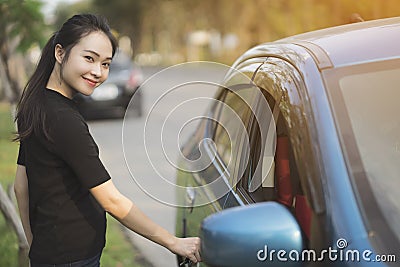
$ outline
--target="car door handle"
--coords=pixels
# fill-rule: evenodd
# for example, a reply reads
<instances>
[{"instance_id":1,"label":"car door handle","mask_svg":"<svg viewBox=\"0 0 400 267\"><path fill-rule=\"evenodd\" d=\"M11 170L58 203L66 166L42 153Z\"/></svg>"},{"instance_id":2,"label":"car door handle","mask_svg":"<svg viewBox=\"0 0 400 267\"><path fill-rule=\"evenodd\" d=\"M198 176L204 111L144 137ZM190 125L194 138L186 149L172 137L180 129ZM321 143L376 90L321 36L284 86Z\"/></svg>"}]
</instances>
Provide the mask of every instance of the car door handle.
<instances>
[{"instance_id":1,"label":"car door handle","mask_svg":"<svg viewBox=\"0 0 400 267\"><path fill-rule=\"evenodd\" d=\"M186 195L189 201L188 201L190 206L189 207L189 212L191 213L193 210L195 199L195 195L196 195L195 191L193 187L186 187Z\"/></svg>"}]
</instances>

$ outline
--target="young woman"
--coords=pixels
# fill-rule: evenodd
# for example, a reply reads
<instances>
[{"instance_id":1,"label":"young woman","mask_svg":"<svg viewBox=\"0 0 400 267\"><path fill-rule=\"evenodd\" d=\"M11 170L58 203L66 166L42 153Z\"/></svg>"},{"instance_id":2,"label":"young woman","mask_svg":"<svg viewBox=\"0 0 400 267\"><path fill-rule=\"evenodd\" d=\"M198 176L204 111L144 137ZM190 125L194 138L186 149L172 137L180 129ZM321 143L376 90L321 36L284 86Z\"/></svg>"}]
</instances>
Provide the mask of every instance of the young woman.
<instances>
[{"instance_id":1,"label":"young woman","mask_svg":"<svg viewBox=\"0 0 400 267\"><path fill-rule=\"evenodd\" d=\"M59 31L54 34L43 49L41 58L34 73L26 85L18 106L16 119L20 144L15 183L15 191L23 225L30 248L29 256L32 267L45 266L62 266L73 263L72 266L99 266L100 256L105 244L106 221L105 212L109 213L127 227L139 234L196 263L200 261L199 248L200 242L199 238L177 238L152 221L129 200L117 190L99 158L97 146L75 104L71 99L77 93L88 95L92 94L96 87L107 79L110 63L118 46L104 18L94 15L84 14L74 16L65 22Z\"/></svg>"}]
</instances>

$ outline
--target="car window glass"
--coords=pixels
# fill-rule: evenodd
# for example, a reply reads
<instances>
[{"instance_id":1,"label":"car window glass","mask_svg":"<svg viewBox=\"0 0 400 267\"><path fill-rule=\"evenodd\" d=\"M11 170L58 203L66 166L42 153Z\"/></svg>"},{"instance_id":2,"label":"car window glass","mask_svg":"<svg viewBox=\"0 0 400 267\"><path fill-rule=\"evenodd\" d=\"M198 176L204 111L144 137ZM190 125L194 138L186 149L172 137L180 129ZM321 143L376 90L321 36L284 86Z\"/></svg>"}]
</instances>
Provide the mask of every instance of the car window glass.
<instances>
[{"instance_id":1,"label":"car window glass","mask_svg":"<svg viewBox=\"0 0 400 267\"><path fill-rule=\"evenodd\" d=\"M261 101L269 109L262 109L262 105L258 105L256 111L257 116L262 118L260 123L253 120L249 129L250 141L250 148L249 164L242 166L245 168L244 175L239 177L240 181L237 186L237 190L241 197L248 203L267 201L275 201L285 206L292 211L307 239L311 237L310 224L313 211L309 204L309 200L320 203L320 197L321 192L318 181L314 179L320 177L314 175L317 171L313 158L313 151L310 140L310 135L306 122L302 99L300 95L303 91L305 86L297 70L282 60L270 58L260 69L254 80L257 85L261 88L266 101ZM275 121L272 125L276 127L276 131L272 132L267 131L266 137L261 134L263 128L271 125L270 121ZM318 182L309 183L311 179ZM268 139L275 140L269 143ZM322 202L319 207L324 207ZM314 195L309 194L314 191Z\"/></svg>"},{"instance_id":2,"label":"car window glass","mask_svg":"<svg viewBox=\"0 0 400 267\"><path fill-rule=\"evenodd\" d=\"M220 103L220 114L218 118L218 124L215 130L214 140L215 142L218 154L225 165L228 166L234 162L235 162L235 150L237 153L238 146L246 136L246 128L249 123L249 119L252 112L250 107L254 102L254 98L257 92L252 88L239 90L234 92L227 89L225 94L224 101Z\"/></svg>"},{"instance_id":3,"label":"car window glass","mask_svg":"<svg viewBox=\"0 0 400 267\"><path fill-rule=\"evenodd\" d=\"M293 151L293 146L290 140L291 131L288 127L288 124L279 107L280 101L276 101L264 90L262 90L267 101L259 101L260 105L257 108L257 114L261 113L261 121L266 123L257 123L254 119L250 130L250 152L249 163L239 186L239 190L243 192L242 196L250 203L254 202L275 201L285 206L290 209L304 232L306 237L310 238L310 232L311 210L308 204L305 196L301 188L297 164ZM273 131L266 131L267 136L261 135L262 127L267 128L274 127ZM268 109L262 106L269 105ZM268 114L272 110L272 114Z\"/></svg>"},{"instance_id":4,"label":"car window glass","mask_svg":"<svg viewBox=\"0 0 400 267\"><path fill-rule=\"evenodd\" d=\"M257 108L258 120L254 120L250 131L251 153L247 169L243 177L242 186L249 196L255 201L265 201L274 199L275 183L275 165L274 158L276 142L276 122L279 115L279 104L264 90L262 90L264 99L259 99ZM264 134L260 134L263 130Z\"/></svg>"},{"instance_id":5,"label":"car window glass","mask_svg":"<svg viewBox=\"0 0 400 267\"><path fill-rule=\"evenodd\" d=\"M346 76L341 79L339 83L352 128L365 172L378 203L389 224L400 239L400 224L397 223L400 219L400 203L397 198L400 186L400 179L398 179L400 171L400 123L398 117L400 113L400 105L397 103L400 98L400 90L397 89L400 82L400 68L392 69Z\"/></svg>"}]
</instances>

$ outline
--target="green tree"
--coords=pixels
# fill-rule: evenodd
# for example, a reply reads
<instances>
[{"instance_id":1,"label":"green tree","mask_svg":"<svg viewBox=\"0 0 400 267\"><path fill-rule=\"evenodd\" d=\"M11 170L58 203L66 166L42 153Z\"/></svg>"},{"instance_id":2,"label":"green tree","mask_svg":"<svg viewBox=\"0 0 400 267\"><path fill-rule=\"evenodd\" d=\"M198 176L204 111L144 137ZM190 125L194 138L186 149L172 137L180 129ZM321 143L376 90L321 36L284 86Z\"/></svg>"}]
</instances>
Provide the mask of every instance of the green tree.
<instances>
[{"instance_id":1,"label":"green tree","mask_svg":"<svg viewBox=\"0 0 400 267\"><path fill-rule=\"evenodd\" d=\"M8 88L11 93L10 102L16 102L22 90L21 89L18 81L18 77L11 71L10 64L11 59L18 53L24 53L35 44L42 45L44 41L43 34L46 27L44 21L43 15L40 10L42 6L41 2L37 0L0 0L0 66L2 86L4 88Z\"/></svg>"},{"instance_id":2,"label":"green tree","mask_svg":"<svg viewBox=\"0 0 400 267\"><path fill-rule=\"evenodd\" d=\"M55 19L51 26L54 30L56 30L60 29L62 25L65 21L71 17L76 14L85 13L91 13L93 9L92 1L88 0L84 0L86 1L81 1L73 3L72 4L67 2L62 2L57 5L54 13Z\"/></svg>"},{"instance_id":3,"label":"green tree","mask_svg":"<svg viewBox=\"0 0 400 267\"><path fill-rule=\"evenodd\" d=\"M132 41L132 48L134 52L137 48L140 42L141 34L141 23L143 16L143 10L153 5L157 1L151 0L137 0L133 1L129 0L119 0L115 1L103 0L92 0L93 8L99 13L103 15L108 19L110 24L113 29L117 30L118 34L128 36Z\"/></svg>"}]
</instances>

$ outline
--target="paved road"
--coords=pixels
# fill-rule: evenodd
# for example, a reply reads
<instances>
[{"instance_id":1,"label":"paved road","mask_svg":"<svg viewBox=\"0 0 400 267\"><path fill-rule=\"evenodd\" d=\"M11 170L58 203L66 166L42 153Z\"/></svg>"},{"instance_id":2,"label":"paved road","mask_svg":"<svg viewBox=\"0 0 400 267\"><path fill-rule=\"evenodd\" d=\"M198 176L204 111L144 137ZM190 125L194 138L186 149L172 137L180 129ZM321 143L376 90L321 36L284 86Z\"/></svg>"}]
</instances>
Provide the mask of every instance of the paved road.
<instances>
[{"instance_id":1,"label":"paved road","mask_svg":"<svg viewBox=\"0 0 400 267\"><path fill-rule=\"evenodd\" d=\"M204 113L206 106L205 101L196 98L201 97L209 97L215 94L216 87L202 84L189 85L184 88L175 86L190 81L201 81L219 82L227 70L221 66L206 66L178 67L154 76L143 86L144 106L144 115L140 118L127 116L124 123L123 119L90 121L89 126L94 137L100 148L100 156L119 190L129 198L145 212L149 217L172 233L175 233L175 223L176 207L164 203L176 204L174 188L168 182L175 183L175 169L168 160L175 161L179 154L178 148L190 135L197 122L189 123L180 131L188 120ZM132 232L131 238L144 256L156 267L169 267L176 266L175 256L165 249L152 243ZM160 69L147 69L144 74L148 77ZM165 91L174 87L179 88L164 95ZM148 192L146 193L139 187L144 187ZM123 124L124 128L124 139L122 135Z\"/></svg>"}]
</instances>

